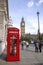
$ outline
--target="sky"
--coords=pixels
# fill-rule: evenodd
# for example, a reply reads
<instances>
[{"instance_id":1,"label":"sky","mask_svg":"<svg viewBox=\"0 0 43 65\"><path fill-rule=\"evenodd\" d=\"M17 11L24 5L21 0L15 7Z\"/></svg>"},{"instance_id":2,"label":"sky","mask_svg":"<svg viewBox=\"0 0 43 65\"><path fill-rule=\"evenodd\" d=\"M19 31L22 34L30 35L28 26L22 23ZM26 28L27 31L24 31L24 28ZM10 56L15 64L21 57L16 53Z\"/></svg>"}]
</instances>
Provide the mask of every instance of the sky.
<instances>
[{"instance_id":1,"label":"sky","mask_svg":"<svg viewBox=\"0 0 43 65\"><path fill-rule=\"evenodd\" d=\"M20 29L20 25L22 17L24 17L25 25L25 33L36 34L37 34L38 28L38 22L37 11L41 12L40 13L39 15L40 29L40 33L43 33L43 0L8 0L9 12L9 16L10 18L10 15L13 22L13 26L16 27Z\"/></svg>"}]
</instances>

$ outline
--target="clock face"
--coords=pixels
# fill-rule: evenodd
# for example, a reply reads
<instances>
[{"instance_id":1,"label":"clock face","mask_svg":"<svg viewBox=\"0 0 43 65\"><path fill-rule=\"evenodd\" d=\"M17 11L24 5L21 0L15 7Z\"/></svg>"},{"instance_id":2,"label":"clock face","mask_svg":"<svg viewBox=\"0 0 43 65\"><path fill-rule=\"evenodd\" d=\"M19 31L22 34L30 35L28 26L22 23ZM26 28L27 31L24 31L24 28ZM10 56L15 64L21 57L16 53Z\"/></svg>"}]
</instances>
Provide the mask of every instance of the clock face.
<instances>
[{"instance_id":1,"label":"clock face","mask_svg":"<svg viewBox=\"0 0 43 65\"><path fill-rule=\"evenodd\" d=\"M24 25L24 23L21 24Z\"/></svg>"}]
</instances>

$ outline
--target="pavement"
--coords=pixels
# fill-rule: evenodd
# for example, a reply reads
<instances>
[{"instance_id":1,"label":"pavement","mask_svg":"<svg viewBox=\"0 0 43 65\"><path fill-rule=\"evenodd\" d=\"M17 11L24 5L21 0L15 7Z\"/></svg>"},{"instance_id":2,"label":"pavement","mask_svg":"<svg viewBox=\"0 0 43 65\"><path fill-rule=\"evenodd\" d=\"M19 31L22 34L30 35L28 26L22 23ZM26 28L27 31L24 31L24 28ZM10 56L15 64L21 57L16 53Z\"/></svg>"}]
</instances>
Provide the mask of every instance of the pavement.
<instances>
[{"instance_id":1,"label":"pavement","mask_svg":"<svg viewBox=\"0 0 43 65\"><path fill-rule=\"evenodd\" d=\"M41 54L40 52L36 53L35 54L35 50L34 46L30 45L27 49L24 45L24 49L22 51L20 47L20 61L8 62L6 61L4 57L5 57L3 54L2 58L0 55L0 65L43 65L43 48Z\"/></svg>"}]
</instances>

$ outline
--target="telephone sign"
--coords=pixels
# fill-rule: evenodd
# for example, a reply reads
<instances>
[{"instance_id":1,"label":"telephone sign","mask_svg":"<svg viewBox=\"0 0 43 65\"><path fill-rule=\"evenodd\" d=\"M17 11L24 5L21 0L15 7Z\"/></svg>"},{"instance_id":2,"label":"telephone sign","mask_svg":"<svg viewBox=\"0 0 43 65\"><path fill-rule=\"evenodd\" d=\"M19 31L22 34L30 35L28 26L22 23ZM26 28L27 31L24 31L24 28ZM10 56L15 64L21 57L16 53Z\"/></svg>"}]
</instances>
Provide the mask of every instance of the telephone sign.
<instances>
[{"instance_id":1,"label":"telephone sign","mask_svg":"<svg viewBox=\"0 0 43 65\"><path fill-rule=\"evenodd\" d=\"M8 28L8 32L7 39L7 61L13 61L20 60L20 46L19 33L19 29L15 28Z\"/></svg>"}]
</instances>

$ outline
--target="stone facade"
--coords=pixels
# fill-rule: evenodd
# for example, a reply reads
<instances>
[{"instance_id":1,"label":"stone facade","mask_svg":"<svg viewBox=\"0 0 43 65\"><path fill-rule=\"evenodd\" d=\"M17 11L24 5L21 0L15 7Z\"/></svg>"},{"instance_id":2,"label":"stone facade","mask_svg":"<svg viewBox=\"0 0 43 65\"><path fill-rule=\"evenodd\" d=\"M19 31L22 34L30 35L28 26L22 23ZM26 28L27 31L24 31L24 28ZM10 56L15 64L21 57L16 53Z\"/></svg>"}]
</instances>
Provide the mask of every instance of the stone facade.
<instances>
[{"instance_id":1,"label":"stone facade","mask_svg":"<svg viewBox=\"0 0 43 65\"><path fill-rule=\"evenodd\" d=\"M36 34L25 34L25 37L31 40L37 40L38 39L38 35Z\"/></svg>"},{"instance_id":2,"label":"stone facade","mask_svg":"<svg viewBox=\"0 0 43 65\"><path fill-rule=\"evenodd\" d=\"M8 0L0 0L0 41L6 42L4 41L6 41L7 29L8 20L9 16L8 11Z\"/></svg>"},{"instance_id":3,"label":"stone facade","mask_svg":"<svg viewBox=\"0 0 43 65\"><path fill-rule=\"evenodd\" d=\"M0 41L5 41L4 37L5 39L5 16L3 15L5 15L4 11L0 11Z\"/></svg>"},{"instance_id":4,"label":"stone facade","mask_svg":"<svg viewBox=\"0 0 43 65\"><path fill-rule=\"evenodd\" d=\"M23 16L22 18L20 26L21 32L21 37L25 37L25 22Z\"/></svg>"},{"instance_id":5,"label":"stone facade","mask_svg":"<svg viewBox=\"0 0 43 65\"><path fill-rule=\"evenodd\" d=\"M9 18L8 27L9 29L9 27L13 27L13 22L11 18Z\"/></svg>"}]
</instances>

